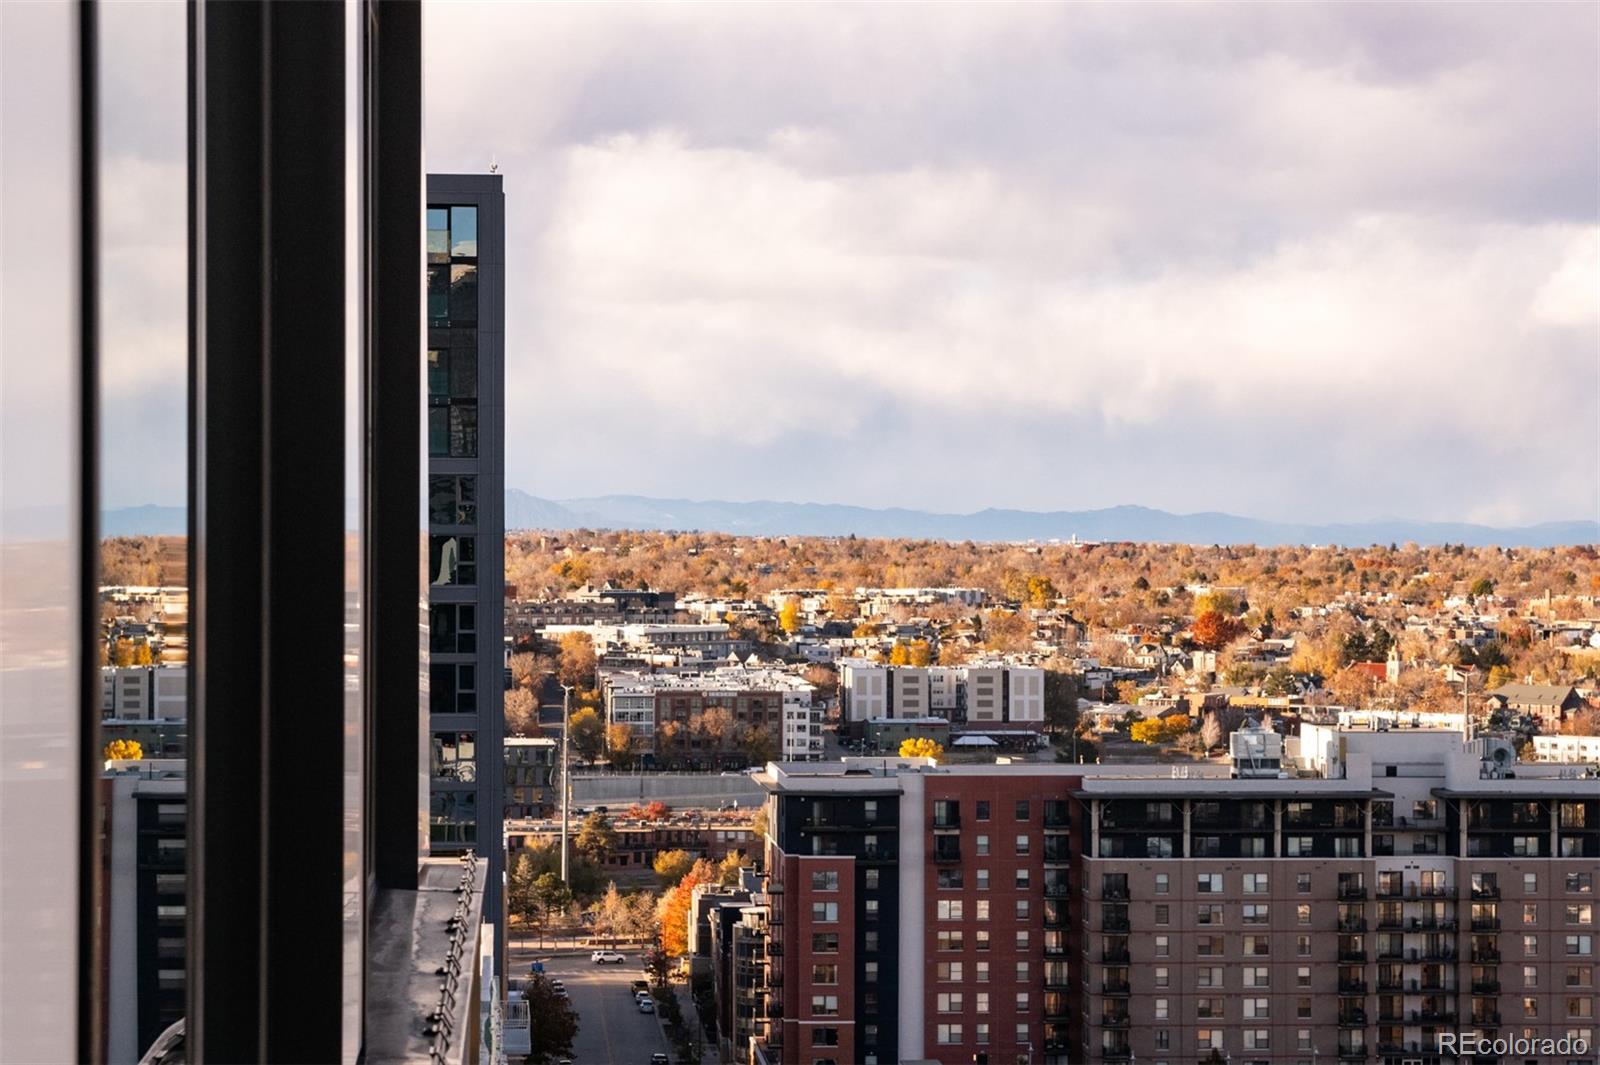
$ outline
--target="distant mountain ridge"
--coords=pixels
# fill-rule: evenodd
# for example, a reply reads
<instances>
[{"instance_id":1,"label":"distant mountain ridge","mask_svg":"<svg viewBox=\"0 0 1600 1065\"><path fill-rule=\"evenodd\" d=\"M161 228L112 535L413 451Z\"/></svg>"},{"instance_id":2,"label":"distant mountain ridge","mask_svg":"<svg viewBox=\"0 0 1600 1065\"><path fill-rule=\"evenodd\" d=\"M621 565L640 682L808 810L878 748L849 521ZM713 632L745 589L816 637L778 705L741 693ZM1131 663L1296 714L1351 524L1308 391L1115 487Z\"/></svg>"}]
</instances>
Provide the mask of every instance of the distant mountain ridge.
<instances>
[{"instance_id":1,"label":"distant mountain ridge","mask_svg":"<svg viewBox=\"0 0 1600 1065\"><path fill-rule=\"evenodd\" d=\"M1428 522L1394 518L1338 524L1280 523L1214 512L1179 514L1133 505L1082 511L1037 512L990 508L970 514L947 514L897 508L877 509L845 505L764 501L739 502L668 499L626 495L550 500L508 488L504 514L507 529L572 529L699 530L748 535L842 536L997 541L1066 539L1218 544L1283 544L1462 543L1474 546L1516 546L1539 547L1600 542L1600 521L1568 521L1500 528L1470 523Z\"/></svg>"},{"instance_id":2,"label":"distant mountain ridge","mask_svg":"<svg viewBox=\"0 0 1600 1065\"><path fill-rule=\"evenodd\" d=\"M1133 505L1081 511L1037 512L990 508L970 514L949 514L897 508L877 509L845 505L767 501L700 501L624 495L552 500L509 488L504 496L507 529L571 529L698 530L744 535L846 536L991 541L1067 539L1212 544L1338 544L1352 546L1399 543L1542 547L1600 543L1600 521L1562 521L1515 527L1388 518L1360 522L1325 524L1281 523L1215 512L1179 514ZM103 511L103 536L186 535L186 510L181 506L144 505ZM24 508L1 515L9 539L50 535L59 521L59 508Z\"/></svg>"}]
</instances>

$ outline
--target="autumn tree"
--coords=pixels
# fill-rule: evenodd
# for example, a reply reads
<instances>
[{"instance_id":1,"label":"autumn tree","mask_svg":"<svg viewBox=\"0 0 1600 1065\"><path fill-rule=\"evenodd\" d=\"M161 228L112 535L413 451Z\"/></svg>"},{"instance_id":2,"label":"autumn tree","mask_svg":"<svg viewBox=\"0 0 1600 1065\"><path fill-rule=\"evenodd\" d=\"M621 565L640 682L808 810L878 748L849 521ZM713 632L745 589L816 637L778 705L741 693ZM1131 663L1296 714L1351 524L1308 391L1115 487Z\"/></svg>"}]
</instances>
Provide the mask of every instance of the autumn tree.
<instances>
[{"instance_id":1,"label":"autumn tree","mask_svg":"<svg viewBox=\"0 0 1600 1065\"><path fill-rule=\"evenodd\" d=\"M1224 738L1223 727L1215 711L1205 713L1201 726L1200 738L1205 750L1213 750L1221 744Z\"/></svg>"},{"instance_id":2,"label":"autumn tree","mask_svg":"<svg viewBox=\"0 0 1600 1065\"><path fill-rule=\"evenodd\" d=\"M1337 704L1348 707L1364 707L1377 694L1379 687L1377 680L1368 672L1355 666L1348 666L1340 670L1327 680L1326 688Z\"/></svg>"},{"instance_id":3,"label":"autumn tree","mask_svg":"<svg viewBox=\"0 0 1600 1065\"><path fill-rule=\"evenodd\" d=\"M123 739L116 739L106 745L103 752L103 760L139 760L144 757L141 744L137 740Z\"/></svg>"},{"instance_id":4,"label":"autumn tree","mask_svg":"<svg viewBox=\"0 0 1600 1065\"><path fill-rule=\"evenodd\" d=\"M541 924L548 927L557 918L564 915L573 902L573 894L556 873L547 872L537 877L533 883L529 895L532 911Z\"/></svg>"},{"instance_id":5,"label":"autumn tree","mask_svg":"<svg viewBox=\"0 0 1600 1065\"><path fill-rule=\"evenodd\" d=\"M746 730L741 741L741 752L752 765L763 765L778 758L780 751L779 739L775 726L763 725Z\"/></svg>"},{"instance_id":6,"label":"autumn tree","mask_svg":"<svg viewBox=\"0 0 1600 1065\"><path fill-rule=\"evenodd\" d=\"M891 648L888 660L888 664L892 666L909 666L911 662L910 651L904 642L896 640Z\"/></svg>"},{"instance_id":7,"label":"autumn tree","mask_svg":"<svg viewBox=\"0 0 1600 1065\"><path fill-rule=\"evenodd\" d=\"M598 712L591 708L585 708L571 714L568 725L568 740L573 751L587 763L591 764L601 755L604 744L604 728Z\"/></svg>"},{"instance_id":8,"label":"autumn tree","mask_svg":"<svg viewBox=\"0 0 1600 1065\"><path fill-rule=\"evenodd\" d=\"M736 887L739 882L741 871L745 863L744 857L737 851L729 851L717 867L718 885L725 887Z\"/></svg>"},{"instance_id":9,"label":"autumn tree","mask_svg":"<svg viewBox=\"0 0 1600 1065\"><path fill-rule=\"evenodd\" d=\"M654 872L664 885L669 887L681 881L693 867L696 858L683 849L674 849L658 852L652 864Z\"/></svg>"},{"instance_id":10,"label":"autumn tree","mask_svg":"<svg viewBox=\"0 0 1600 1065\"><path fill-rule=\"evenodd\" d=\"M1151 745L1170 742L1189 731L1190 721L1184 715L1173 715L1168 717L1137 721L1133 723L1130 729L1130 737L1133 741Z\"/></svg>"},{"instance_id":11,"label":"autumn tree","mask_svg":"<svg viewBox=\"0 0 1600 1065\"><path fill-rule=\"evenodd\" d=\"M901 744L898 752L901 757L914 758L931 758L937 763L942 761L945 751L944 747L936 741L925 737L917 737L904 740Z\"/></svg>"},{"instance_id":12,"label":"autumn tree","mask_svg":"<svg viewBox=\"0 0 1600 1065\"><path fill-rule=\"evenodd\" d=\"M919 638L910 641L906 644L907 656L907 664L913 667L925 667L932 664L932 651L928 640Z\"/></svg>"},{"instance_id":13,"label":"autumn tree","mask_svg":"<svg viewBox=\"0 0 1600 1065\"><path fill-rule=\"evenodd\" d=\"M1215 610L1208 610L1197 615L1192 626L1193 638L1199 646L1208 650L1220 650L1242 635L1244 631L1242 623L1232 617Z\"/></svg>"},{"instance_id":14,"label":"autumn tree","mask_svg":"<svg viewBox=\"0 0 1600 1065\"><path fill-rule=\"evenodd\" d=\"M680 957L688 952L688 922L694 887L716 883L718 876L716 867L704 859L697 861L675 886L667 890L662 896L658 910L660 922L662 948L669 956Z\"/></svg>"},{"instance_id":15,"label":"autumn tree","mask_svg":"<svg viewBox=\"0 0 1600 1065\"><path fill-rule=\"evenodd\" d=\"M785 599L777 614L780 626L785 633L792 635L799 631L801 624L801 614L800 603L797 597L791 596Z\"/></svg>"},{"instance_id":16,"label":"autumn tree","mask_svg":"<svg viewBox=\"0 0 1600 1065\"><path fill-rule=\"evenodd\" d=\"M504 693L504 715L507 734L514 736L527 736L537 732L537 720L533 694L527 688L514 688Z\"/></svg>"},{"instance_id":17,"label":"autumn tree","mask_svg":"<svg viewBox=\"0 0 1600 1065\"><path fill-rule=\"evenodd\" d=\"M606 726L604 732L605 747L609 761L613 766L625 769L631 767L635 757L634 748L635 739L633 731L627 724L613 723Z\"/></svg>"},{"instance_id":18,"label":"autumn tree","mask_svg":"<svg viewBox=\"0 0 1600 1065\"><path fill-rule=\"evenodd\" d=\"M593 640L588 633L575 631L562 634L559 640L558 677L563 685L578 687L594 681L597 659Z\"/></svg>"}]
</instances>

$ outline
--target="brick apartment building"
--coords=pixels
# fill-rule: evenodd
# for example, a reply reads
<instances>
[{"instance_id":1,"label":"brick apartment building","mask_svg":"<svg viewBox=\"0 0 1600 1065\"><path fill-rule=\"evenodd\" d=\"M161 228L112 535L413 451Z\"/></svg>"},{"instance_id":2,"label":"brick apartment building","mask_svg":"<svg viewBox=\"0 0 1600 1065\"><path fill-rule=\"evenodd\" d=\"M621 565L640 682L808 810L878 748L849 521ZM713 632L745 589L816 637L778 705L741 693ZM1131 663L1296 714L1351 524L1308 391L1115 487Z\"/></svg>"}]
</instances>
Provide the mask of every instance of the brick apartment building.
<instances>
[{"instance_id":1,"label":"brick apartment building","mask_svg":"<svg viewBox=\"0 0 1600 1065\"><path fill-rule=\"evenodd\" d=\"M604 675L606 721L627 726L635 738L635 751L660 764L707 768L748 766L745 738L751 730L766 731L783 760L804 761L822 756L821 709L813 704L814 687L797 676L782 670L729 666L700 673L680 674L617 671ZM722 728L710 728L711 711L725 711Z\"/></svg>"},{"instance_id":2,"label":"brick apartment building","mask_svg":"<svg viewBox=\"0 0 1600 1065\"><path fill-rule=\"evenodd\" d=\"M766 1035L754 1037L737 1059L790 1063L933 1061L947 1063L1146 1062L1440 1063L1471 1060L1440 1049L1444 1034L1584 1040L1589 1050L1541 1060L1595 1063L1595 882L1600 879L1600 780L1569 767L1509 764L1497 744L1442 730L1355 731L1308 725L1283 755L1216 766L1094 765L933 766L873 758L822 765L773 765L757 776L769 791L766 891L752 900L769 910Z\"/></svg>"}]
</instances>

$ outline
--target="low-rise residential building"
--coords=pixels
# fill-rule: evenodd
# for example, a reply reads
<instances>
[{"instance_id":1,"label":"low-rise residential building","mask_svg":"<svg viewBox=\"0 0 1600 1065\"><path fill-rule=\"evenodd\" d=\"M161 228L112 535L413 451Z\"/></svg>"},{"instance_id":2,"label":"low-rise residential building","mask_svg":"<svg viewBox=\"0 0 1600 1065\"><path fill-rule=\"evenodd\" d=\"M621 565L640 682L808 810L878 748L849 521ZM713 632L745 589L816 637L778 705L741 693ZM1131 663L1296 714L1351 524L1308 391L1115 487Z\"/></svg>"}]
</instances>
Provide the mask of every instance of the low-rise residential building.
<instances>
[{"instance_id":1,"label":"low-rise residential building","mask_svg":"<svg viewBox=\"0 0 1600 1065\"><path fill-rule=\"evenodd\" d=\"M755 730L766 733L781 759L804 761L822 757L821 710L814 705L815 688L796 674L775 668L729 665L703 672L682 674L615 671L604 675L604 697L607 722L627 726L635 737L635 751L657 762L707 765L748 764L742 754L759 748L750 737Z\"/></svg>"},{"instance_id":2,"label":"low-rise residential building","mask_svg":"<svg viewBox=\"0 0 1600 1065\"><path fill-rule=\"evenodd\" d=\"M1001 740L1018 736L1035 737L1043 731L1045 717L1044 668L1003 662L978 663L962 666L892 666L866 659L852 658L838 662L842 725L854 736L864 735L868 722L881 719L940 717L950 722L952 736L976 732Z\"/></svg>"},{"instance_id":3,"label":"low-rise residential building","mask_svg":"<svg viewBox=\"0 0 1600 1065\"><path fill-rule=\"evenodd\" d=\"M1582 708L1586 703L1572 686L1523 683L1513 683L1501 686L1488 694L1487 700L1491 709L1529 717L1537 721L1542 730L1555 733L1568 714Z\"/></svg>"}]
</instances>

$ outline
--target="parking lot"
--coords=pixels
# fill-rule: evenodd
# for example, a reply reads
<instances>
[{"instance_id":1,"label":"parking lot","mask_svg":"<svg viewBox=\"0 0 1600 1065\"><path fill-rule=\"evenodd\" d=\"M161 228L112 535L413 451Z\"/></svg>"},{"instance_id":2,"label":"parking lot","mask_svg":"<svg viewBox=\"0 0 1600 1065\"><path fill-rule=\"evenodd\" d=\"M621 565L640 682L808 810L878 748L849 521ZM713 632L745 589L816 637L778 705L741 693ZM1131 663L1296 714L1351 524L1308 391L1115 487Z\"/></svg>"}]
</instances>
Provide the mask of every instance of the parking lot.
<instances>
[{"instance_id":1,"label":"parking lot","mask_svg":"<svg viewBox=\"0 0 1600 1065\"><path fill-rule=\"evenodd\" d=\"M648 1065L652 1053L671 1053L655 1015L638 1013L629 985L643 976L638 952L624 951L627 959L623 964L595 965L587 955L545 959L545 976L563 980L580 1023L572 1057L575 1065ZM517 950L512 952L510 967L513 975L526 975L531 961L541 952Z\"/></svg>"}]
</instances>

